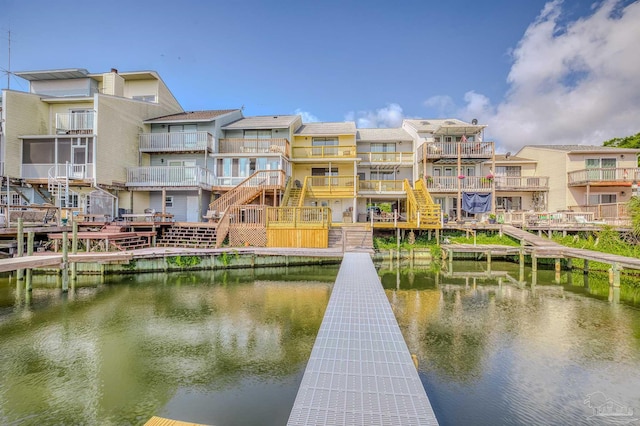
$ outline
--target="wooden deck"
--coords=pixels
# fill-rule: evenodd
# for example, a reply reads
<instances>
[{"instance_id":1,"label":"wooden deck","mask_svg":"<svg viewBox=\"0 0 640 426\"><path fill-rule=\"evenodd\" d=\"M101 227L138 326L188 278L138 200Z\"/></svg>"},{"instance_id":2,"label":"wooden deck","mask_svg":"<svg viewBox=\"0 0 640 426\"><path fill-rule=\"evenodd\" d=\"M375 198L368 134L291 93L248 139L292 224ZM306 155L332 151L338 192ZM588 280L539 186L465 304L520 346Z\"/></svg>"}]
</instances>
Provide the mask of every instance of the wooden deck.
<instances>
[{"instance_id":1,"label":"wooden deck","mask_svg":"<svg viewBox=\"0 0 640 426\"><path fill-rule=\"evenodd\" d=\"M154 416L146 422L144 426L206 426L198 423L187 422L175 420Z\"/></svg>"},{"instance_id":2,"label":"wooden deck","mask_svg":"<svg viewBox=\"0 0 640 426\"><path fill-rule=\"evenodd\" d=\"M0 259L0 272L7 272L20 269L52 267L59 268L62 262L62 254L54 254L49 253L12 258ZM86 263L128 263L133 257L133 252L114 252L106 253L94 253L70 254L68 256L69 262Z\"/></svg>"}]
</instances>

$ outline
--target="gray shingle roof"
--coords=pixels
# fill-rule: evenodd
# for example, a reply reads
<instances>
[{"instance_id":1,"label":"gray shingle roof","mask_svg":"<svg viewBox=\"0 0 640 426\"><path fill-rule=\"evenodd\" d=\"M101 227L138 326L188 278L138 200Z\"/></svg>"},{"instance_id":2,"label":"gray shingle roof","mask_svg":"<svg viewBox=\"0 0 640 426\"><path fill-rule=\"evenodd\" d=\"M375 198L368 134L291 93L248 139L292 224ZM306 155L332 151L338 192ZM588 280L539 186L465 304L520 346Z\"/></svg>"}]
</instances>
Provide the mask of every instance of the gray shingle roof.
<instances>
[{"instance_id":1,"label":"gray shingle roof","mask_svg":"<svg viewBox=\"0 0 640 426\"><path fill-rule=\"evenodd\" d=\"M145 123L179 122L200 121L211 121L216 118L238 110L236 109L228 109L226 110L216 110L194 111L189 111L153 118L145 121Z\"/></svg>"},{"instance_id":2,"label":"gray shingle roof","mask_svg":"<svg viewBox=\"0 0 640 426\"><path fill-rule=\"evenodd\" d=\"M355 122L326 122L324 123L308 123L304 124L296 131L295 135L323 136L338 135L356 135L356 129Z\"/></svg>"},{"instance_id":3,"label":"gray shingle roof","mask_svg":"<svg viewBox=\"0 0 640 426\"><path fill-rule=\"evenodd\" d=\"M412 141L412 137L404 130L400 128L365 128L357 130L357 140L364 142L370 141L374 142L381 141L379 142L408 141Z\"/></svg>"},{"instance_id":4,"label":"gray shingle roof","mask_svg":"<svg viewBox=\"0 0 640 426\"><path fill-rule=\"evenodd\" d=\"M275 116L262 116L246 117L224 126L223 129L264 129L283 128L287 128L298 120L302 121L300 115L279 115Z\"/></svg>"},{"instance_id":5,"label":"gray shingle roof","mask_svg":"<svg viewBox=\"0 0 640 426\"><path fill-rule=\"evenodd\" d=\"M571 152L581 151L582 152L623 152L621 151L640 153L640 149L623 148L602 146L592 145L577 145L527 145L523 148L527 147L530 148L539 148Z\"/></svg>"}]
</instances>

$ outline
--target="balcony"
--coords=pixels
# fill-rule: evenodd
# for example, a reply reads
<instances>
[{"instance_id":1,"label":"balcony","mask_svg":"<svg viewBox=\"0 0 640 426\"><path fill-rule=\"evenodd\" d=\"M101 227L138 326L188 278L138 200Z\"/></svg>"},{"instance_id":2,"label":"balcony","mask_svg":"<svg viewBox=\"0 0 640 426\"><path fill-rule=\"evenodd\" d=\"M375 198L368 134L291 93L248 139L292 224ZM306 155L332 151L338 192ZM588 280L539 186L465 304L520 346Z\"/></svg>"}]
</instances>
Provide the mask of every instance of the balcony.
<instances>
[{"instance_id":1,"label":"balcony","mask_svg":"<svg viewBox=\"0 0 640 426\"><path fill-rule=\"evenodd\" d=\"M144 133L139 136L139 148L140 152L187 152L204 151L213 152L213 137L209 132L176 132L154 133Z\"/></svg>"},{"instance_id":2,"label":"balcony","mask_svg":"<svg viewBox=\"0 0 640 426\"><path fill-rule=\"evenodd\" d=\"M95 112L72 113L56 113L56 134L94 134Z\"/></svg>"},{"instance_id":3,"label":"balcony","mask_svg":"<svg viewBox=\"0 0 640 426\"><path fill-rule=\"evenodd\" d=\"M494 153L494 142L427 142L419 147L418 152L418 160L425 158L433 160L447 158L463 158L467 159L471 158L484 159L488 159L492 157Z\"/></svg>"},{"instance_id":4,"label":"balcony","mask_svg":"<svg viewBox=\"0 0 640 426\"><path fill-rule=\"evenodd\" d=\"M426 186L429 191L434 193L453 192L458 192L458 185L460 185L460 189L465 192L475 191L490 192L492 188L492 181L484 177L468 176L463 179L460 179L456 176L435 176L426 178Z\"/></svg>"},{"instance_id":5,"label":"balcony","mask_svg":"<svg viewBox=\"0 0 640 426\"><path fill-rule=\"evenodd\" d=\"M404 194L403 181L399 180L359 180L358 188L360 193L364 195L367 194Z\"/></svg>"},{"instance_id":6,"label":"balcony","mask_svg":"<svg viewBox=\"0 0 640 426\"><path fill-rule=\"evenodd\" d=\"M329 160L348 159L352 159L356 158L356 145L331 145L333 146L293 147L292 150L292 157L297 160L306 159L324 159Z\"/></svg>"},{"instance_id":7,"label":"balcony","mask_svg":"<svg viewBox=\"0 0 640 426\"><path fill-rule=\"evenodd\" d=\"M146 188L150 189L166 187L183 187L188 188L199 187L205 189L210 190L215 181L214 173L207 169L197 166L180 167L158 166L150 166L146 167L135 167L127 169L127 179L126 186L134 188Z\"/></svg>"},{"instance_id":8,"label":"balcony","mask_svg":"<svg viewBox=\"0 0 640 426\"><path fill-rule=\"evenodd\" d=\"M290 145L288 140L284 138L268 139L253 139L231 138L219 139L219 153L225 154L246 153L281 154L288 157L290 153Z\"/></svg>"},{"instance_id":9,"label":"balcony","mask_svg":"<svg viewBox=\"0 0 640 426\"><path fill-rule=\"evenodd\" d=\"M358 156L361 160L360 165L383 166L397 166L399 165L412 166L414 155L412 152L363 152L358 154Z\"/></svg>"},{"instance_id":10,"label":"balcony","mask_svg":"<svg viewBox=\"0 0 640 426\"><path fill-rule=\"evenodd\" d=\"M354 196L354 191L357 186L358 179L353 176L307 176L302 189L306 188L306 193L315 198L336 197L341 198Z\"/></svg>"},{"instance_id":11,"label":"balcony","mask_svg":"<svg viewBox=\"0 0 640 426\"><path fill-rule=\"evenodd\" d=\"M547 191L549 188L549 177L537 176L521 176L517 177L507 176L495 176L495 186L497 191Z\"/></svg>"},{"instance_id":12,"label":"balcony","mask_svg":"<svg viewBox=\"0 0 640 426\"><path fill-rule=\"evenodd\" d=\"M568 173L568 182L569 186L584 186L588 185L599 186L630 186L633 181L640 182L640 168L593 168L574 171Z\"/></svg>"}]
</instances>

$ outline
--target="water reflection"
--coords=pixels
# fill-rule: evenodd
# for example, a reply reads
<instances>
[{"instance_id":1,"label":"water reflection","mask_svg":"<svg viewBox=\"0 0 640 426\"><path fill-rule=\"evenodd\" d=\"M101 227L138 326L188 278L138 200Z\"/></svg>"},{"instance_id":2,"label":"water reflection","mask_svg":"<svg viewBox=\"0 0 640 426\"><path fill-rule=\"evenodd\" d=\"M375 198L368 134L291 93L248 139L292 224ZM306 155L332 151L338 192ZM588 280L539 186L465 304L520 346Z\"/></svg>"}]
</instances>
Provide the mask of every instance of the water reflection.
<instances>
[{"instance_id":1,"label":"water reflection","mask_svg":"<svg viewBox=\"0 0 640 426\"><path fill-rule=\"evenodd\" d=\"M419 372L441 424L589 424L593 409L583 403L590 393L601 392L612 400L640 412L640 315L636 288L628 284L619 289L610 289L606 274L561 273L559 278L553 270L538 270L535 280L529 267L521 273L517 264L494 263L491 273L487 273L485 262L455 262L453 271L380 270L381 279L410 350L419 358Z\"/></svg>"},{"instance_id":2,"label":"water reflection","mask_svg":"<svg viewBox=\"0 0 640 426\"><path fill-rule=\"evenodd\" d=\"M207 424L285 424L327 303L338 267L324 266L320 268L278 268L255 270L168 274L141 274L136 276L110 277L106 281L79 283L68 295L62 294L54 281L35 282L31 300L26 300L24 289L14 282L0 282L0 375L0 424L142 424L154 414Z\"/></svg>"}]
</instances>

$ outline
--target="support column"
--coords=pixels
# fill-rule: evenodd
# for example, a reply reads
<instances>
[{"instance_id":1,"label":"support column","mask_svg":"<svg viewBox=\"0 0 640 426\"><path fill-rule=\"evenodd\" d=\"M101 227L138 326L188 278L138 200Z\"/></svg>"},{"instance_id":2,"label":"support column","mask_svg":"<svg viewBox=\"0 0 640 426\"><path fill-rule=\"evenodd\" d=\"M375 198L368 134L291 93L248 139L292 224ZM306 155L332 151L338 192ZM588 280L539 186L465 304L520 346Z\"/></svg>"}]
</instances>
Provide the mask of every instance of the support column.
<instances>
[{"instance_id":1,"label":"support column","mask_svg":"<svg viewBox=\"0 0 640 426\"><path fill-rule=\"evenodd\" d=\"M161 197L161 210L162 214L166 214L166 188L164 187L162 188Z\"/></svg>"},{"instance_id":2,"label":"support column","mask_svg":"<svg viewBox=\"0 0 640 426\"><path fill-rule=\"evenodd\" d=\"M531 285L533 286L537 284L537 258L533 252L531 256L532 266L532 281Z\"/></svg>"},{"instance_id":3,"label":"support column","mask_svg":"<svg viewBox=\"0 0 640 426\"><path fill-rule=\"evenodd\" d=\"M561 272L561 259L557 258L555 260L555 280L557 284L560 284Z\"/></svg>"},{"instance_id":4,"label":"support column","mask_svg":"<svg viewBox=\"0 0 640 426\"><path fill-rule=\"evenodd\" d=\"M17 257L19 258L24 255L24 236L23 219L19 217L17 224ZM17 279L22 280L24 276L24 269L17 269Z\"/></svg>"},{"instance_id":5,"label":"support column","mask_svg":"<svg viewBox=\"0 0 640 426\"><path fill-rule=\"evenodd\" d=\"M33 256L34 236L34 232L28 232L27 254L27 256ZM32 269L28 268L26 271L26 275L25 286L26 292L32 291Z\"/></svg>"},{"instance_id":6,"label":"support column","mask_svg":"<svg viewBox=\"0 0 640 426\"><path fill-rule=\"evenodd\" d=\"M63 232L62 237L62 262L61 266L62 278L62 292L68 292L69 277L68 270L68 232Z\"/></svg>"},{"instance_id":7,"label":"support column","mask_svg":"<svg viewBox=\"0 0 640 426\"><path fill-rule=\"evenodd\" d=\"M491 274L492 260L492 255L491 251L487 251L486 253L487 263L487 271L490 275Z\"/></svg>"},{"instance_id":8,"label":"support column","mask_svg":"<svg viewBox=\"0 0 640 426\"><path fill-rule=\"evenodd\" d=\"M72 254L77 254L78 248L78 225L76 221L73 221L72 240ZM72 262L70 266L71 266L71 279L76 281L77 277L77 264L76 262Z\"/></svg>"},{"instance_id":9,"label":"support column","mask_svg":"<svg viewBox=\"0 0 640 426\"><path fill-rule=\"evenodd\" d=\"M589 273L589 260L585 259L584 261L583 270L583 274L586 275Z\"/></svg>"}]
</instances>

